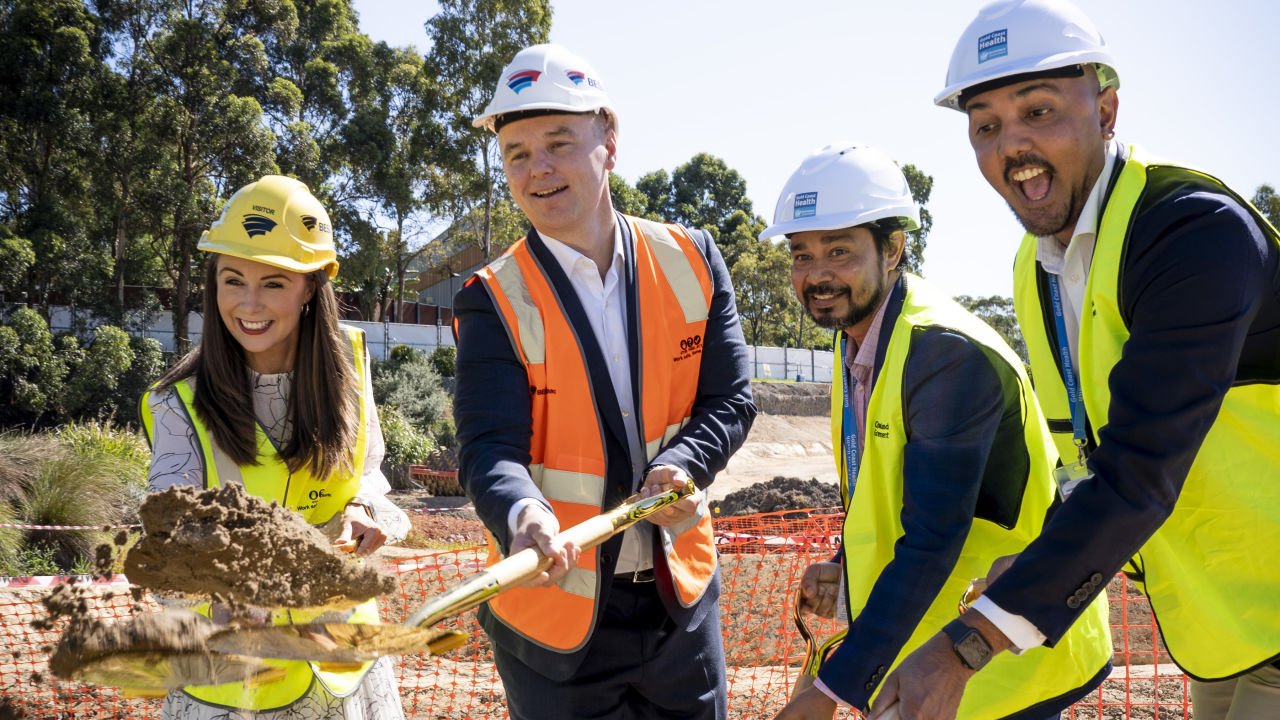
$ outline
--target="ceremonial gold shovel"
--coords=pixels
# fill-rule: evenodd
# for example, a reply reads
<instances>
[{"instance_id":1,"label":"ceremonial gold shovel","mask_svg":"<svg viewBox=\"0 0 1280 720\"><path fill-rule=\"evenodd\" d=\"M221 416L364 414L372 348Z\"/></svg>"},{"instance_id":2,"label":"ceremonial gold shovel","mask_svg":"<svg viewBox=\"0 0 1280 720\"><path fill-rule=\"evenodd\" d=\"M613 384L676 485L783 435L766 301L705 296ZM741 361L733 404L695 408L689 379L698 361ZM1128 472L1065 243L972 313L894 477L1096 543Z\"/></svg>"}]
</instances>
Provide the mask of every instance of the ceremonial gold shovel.
<instances>
[{"instance_id":1,"label":"ceremonial gold shovel","mask_svg":"<svg viewBox=\"0 0 1280 720\"><path fill-rule=\"evenodd\" d=\"M450 590L427 601L404 624L351 624L343 622L330 622L227 629L209 638L207 645L218 652L248 657L314 661L338 670L344 664L367 662L383 655L423 653L440 654L466 643L466 632L432 628L436 623L469 610L505 591L523 584L545 570L553 562L536 548L526 548L466 579ZM694 493L696 489L691 480L682 487L645 498L631 498L621 506L562 531L557 537L584 550L598 546L619 532Z\"/></svg>"}]
</instances>

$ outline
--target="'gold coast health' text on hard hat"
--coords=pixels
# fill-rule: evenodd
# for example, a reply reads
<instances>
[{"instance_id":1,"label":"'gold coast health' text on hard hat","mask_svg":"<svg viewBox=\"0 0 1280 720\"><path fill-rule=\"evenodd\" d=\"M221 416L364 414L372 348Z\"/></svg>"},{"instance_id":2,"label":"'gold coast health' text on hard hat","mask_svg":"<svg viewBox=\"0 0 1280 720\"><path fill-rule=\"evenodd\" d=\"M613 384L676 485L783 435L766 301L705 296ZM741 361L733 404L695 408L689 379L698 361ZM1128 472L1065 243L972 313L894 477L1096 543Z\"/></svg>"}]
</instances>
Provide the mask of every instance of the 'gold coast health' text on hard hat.
<instances>
[{"instance_id":1,"label":"'gold coast health' text on hard hat","mask_svg":"<svg viewBox=\"0 0 1280 720\"><path fill-rule=\"evenodd\" d=\"M1102 87L1120 87L1112 56L1102 36L1087 16L1078 8L1065 0L998 0L985 6L965 30L953 52L946 78L946 87L933 99L937 105L963 111L963 103L978 85L992 90L999 85L1018 81L1018 76L1043 74L1082 66L1095 68Z\"/></svg>"},{"instance_id":2,"label":"'gold coast health' text on hard hat","mask_svg":"<svg viewBox=\"0 0 1280 720\"><path fill-rule=\"evenodd\" d=\"M901 218L907 231L920 229L919 212L905 177L893 160L875 147L839 141L808 155L787 181L777 203L772 224L760 234L761 239L814 230L838 230L890 218Z\"/></svg>"},{"instance_id":3,"label":"'gold coast health' text on hard hat","mask_svg":"<svg viewBox=\"0 0 1280 720\"><path fill-rule=\"evenodd\" d=\"M335 277L339 268L330 219L325 209L302 182L285 176L268 175L241 188L228 201L221 216L203 235L198 246L199 250L230 255L301 273L307 273L323 269L330 278Z\"/></svg>"},{"instance_id":4,"label":"'gold coast health' text on hard hat","mask_svg":"<svg viewBox=\"0 0 1280 720\"><path fill-rule=\"evenodd\" d=\"M542 114L595 112L601 110L614 114L598 74L590 64L564 47L554 44L539 44L521 50L502 71L491 100L480 116L474 119L473 126L486 128L495 132L501 125L515 117L530 117Z\"/></svg>"}]
</instances>

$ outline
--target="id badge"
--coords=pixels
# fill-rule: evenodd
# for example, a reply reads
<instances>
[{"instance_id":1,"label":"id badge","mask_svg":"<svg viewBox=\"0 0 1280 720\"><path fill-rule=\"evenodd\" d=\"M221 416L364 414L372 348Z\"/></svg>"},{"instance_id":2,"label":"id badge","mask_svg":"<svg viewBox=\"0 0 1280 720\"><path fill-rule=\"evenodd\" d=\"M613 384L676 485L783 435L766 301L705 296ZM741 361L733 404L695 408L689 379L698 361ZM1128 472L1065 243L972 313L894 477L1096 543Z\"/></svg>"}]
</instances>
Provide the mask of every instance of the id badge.
<instances>
[{"instance_id":1,"label":"id badge","mask_svg":"<svg viewBox=\"0 0 1280 720\"><path fill-rule=\"evenodd\" d=\"M1061 498L1064 502L1079 484L1084 481L1093 478L1093 474L1086 463L1080 462L1056 468L1053 472L1053 477Z\"/></svg>"}]
</instances>

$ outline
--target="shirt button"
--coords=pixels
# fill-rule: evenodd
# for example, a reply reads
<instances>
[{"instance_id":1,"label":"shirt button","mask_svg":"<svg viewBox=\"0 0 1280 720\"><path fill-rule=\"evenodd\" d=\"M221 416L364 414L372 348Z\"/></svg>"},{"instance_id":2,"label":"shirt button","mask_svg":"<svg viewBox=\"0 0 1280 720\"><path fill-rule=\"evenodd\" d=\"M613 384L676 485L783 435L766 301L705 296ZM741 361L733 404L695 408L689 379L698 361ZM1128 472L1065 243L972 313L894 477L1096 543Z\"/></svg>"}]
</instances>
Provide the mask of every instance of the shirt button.
<instances>
[{"instance_id":1,"label":"shirt button","mask_svg":"<svg viewBox=\"0 0 1280 720\"><path fill-rule=\"evenodd\" d=\"M628 411L624 410L623 412L622 410L622 415L625 417L630 417L631 413Z\"/></svg>"}]
</instances>

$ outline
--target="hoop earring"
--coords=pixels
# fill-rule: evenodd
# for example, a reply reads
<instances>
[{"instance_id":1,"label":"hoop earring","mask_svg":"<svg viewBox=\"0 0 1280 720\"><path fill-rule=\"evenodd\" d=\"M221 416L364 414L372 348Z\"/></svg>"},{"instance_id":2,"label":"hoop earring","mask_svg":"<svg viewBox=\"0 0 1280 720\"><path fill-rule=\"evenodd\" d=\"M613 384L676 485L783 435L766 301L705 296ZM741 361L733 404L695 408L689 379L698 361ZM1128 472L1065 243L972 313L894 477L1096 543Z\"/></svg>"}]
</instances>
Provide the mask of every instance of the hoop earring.
<instances>
[{"instance_id":1,"label":"hoop earring","mask_svg":"<svg viewBox=\"0 0 1280 720\"><path fill-rule=\"evenodd\" d=\"M309 314L310 308L310 304L308 303L302 306L301 311L301 315L305 317Z\"/></svg>"}]
</instances>

